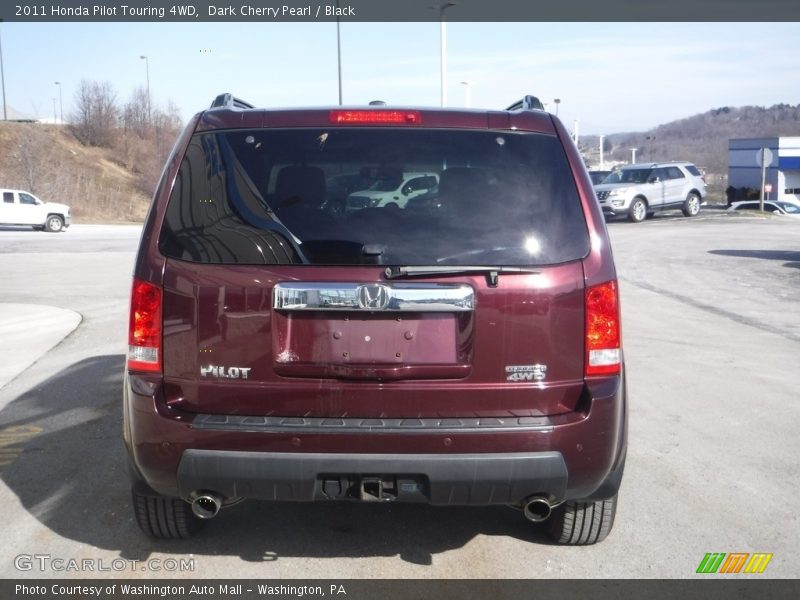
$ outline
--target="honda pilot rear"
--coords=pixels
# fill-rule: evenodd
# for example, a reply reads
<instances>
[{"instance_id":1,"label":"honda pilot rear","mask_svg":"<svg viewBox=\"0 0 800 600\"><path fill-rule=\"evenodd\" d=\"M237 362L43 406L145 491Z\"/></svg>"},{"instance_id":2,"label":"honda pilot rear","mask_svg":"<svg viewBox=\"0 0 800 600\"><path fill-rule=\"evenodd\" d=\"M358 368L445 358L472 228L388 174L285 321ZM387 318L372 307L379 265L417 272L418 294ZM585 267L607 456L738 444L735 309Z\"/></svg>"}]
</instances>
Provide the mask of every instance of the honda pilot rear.
<instances>
[{"instance_id":1,"label":"honda pilot rear","mask_svg":"<svg viewBox=\"0 0 800 600\"><path fill-rule=\"evenodd\" d=\"M612 527L625 456L626 410L618 289L603 216L578 153L558 118L537 109L529 97L506 112L386 108L263 110L225 94L190 122L168 161L147 218L134 273L124 400L125 430L137 522L151 537L188 537L222 508L246 498L281 501L417 502L438 505L506 505L518 508L530 522L543 522L559 543L584 544L602 540ZM342 175L389 186L411 173L429 179L423 194L409 193L403 202L342 204Z\"/></svg>"}]
</instances>

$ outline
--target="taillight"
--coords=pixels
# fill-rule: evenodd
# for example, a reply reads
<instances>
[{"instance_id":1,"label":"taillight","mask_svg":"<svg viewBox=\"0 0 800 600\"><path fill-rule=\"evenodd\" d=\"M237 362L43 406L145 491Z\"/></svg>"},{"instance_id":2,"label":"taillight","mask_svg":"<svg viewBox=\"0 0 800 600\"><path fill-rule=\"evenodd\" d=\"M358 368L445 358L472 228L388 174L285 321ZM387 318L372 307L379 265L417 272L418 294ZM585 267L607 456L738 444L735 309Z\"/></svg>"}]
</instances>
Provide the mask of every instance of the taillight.
<instances>
[{"instance_id":1,"label":"taillight","mask_svg":"<svg viewBox=\"0 0 800 600\"><path fill-rule=\"evenodd\" d=\"M620 319L618 290L616 281L611 281L587 288L586 293L586 351L585 376L617 374L621 372L621 342Z\"/></svg>"},{"instance_id":2,"label":"taillight","mask_svg":"<svg viewBox=\"0 0 800 600\"><path fill-rule=\"evenodd\" d=\"M421 113L417 111L393 110L334 110L330 112L330 122L336 124L360 124L417 125L421 124L422 120Z\"/></svg>"},{"instance_id":3,"label":"taillight","mask_svg":"<svg viewBox=\"0 0 800 600\"><path fill-rule=\"evenodd\" d=\"M134 278L132 291L129 328L129 345L127 365L130 370L161 372L162 310L162 292L161 288L150 283Z\"/></svg>"}]
</instances>

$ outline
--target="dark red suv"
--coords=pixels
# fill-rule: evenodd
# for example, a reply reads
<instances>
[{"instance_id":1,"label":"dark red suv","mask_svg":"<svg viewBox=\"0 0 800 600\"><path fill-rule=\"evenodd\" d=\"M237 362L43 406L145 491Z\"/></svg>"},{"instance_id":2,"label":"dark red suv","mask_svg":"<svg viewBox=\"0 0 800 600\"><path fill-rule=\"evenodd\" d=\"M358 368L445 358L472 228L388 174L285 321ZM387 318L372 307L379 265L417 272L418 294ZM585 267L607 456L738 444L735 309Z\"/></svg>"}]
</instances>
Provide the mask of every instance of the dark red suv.
<instances>
[{"instance_id":1,"label":"dark red suv","mask_svg":"<svg viewBox=\"0 0 800 600\"><path fill-rule=\"evenodd\" d=\"M588 544L602 540L612 528L626 453L626 401L616 274L604 220L583 163L563 125L530 97L503 111L371 107L282 110L258 110L226 93L190 121L169 158L145 225L134 273L124 400L124 438L130 457L136 521L149 536L185 538L225 506L244 498L284 501L426 502L437 505L511 505L532 522L543 522L560 544ZM423 174L414 190L401 185L408 174Z\"/></svg>"}]
</instances>

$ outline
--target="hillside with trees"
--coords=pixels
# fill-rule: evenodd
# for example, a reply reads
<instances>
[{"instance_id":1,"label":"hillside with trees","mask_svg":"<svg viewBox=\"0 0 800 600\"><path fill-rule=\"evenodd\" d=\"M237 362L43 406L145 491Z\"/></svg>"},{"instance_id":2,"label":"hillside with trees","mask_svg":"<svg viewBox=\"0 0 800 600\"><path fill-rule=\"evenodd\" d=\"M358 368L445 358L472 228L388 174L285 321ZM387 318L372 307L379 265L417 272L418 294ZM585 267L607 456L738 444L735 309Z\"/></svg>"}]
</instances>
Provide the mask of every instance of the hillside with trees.
<instances>
[{"instance_id":1,"label":"hillside with trees","mask_svg":"<svg viewBox=\"0 0 800 600\"><path fill-rule=\"evenodd\" d=\"M165 107L151 106L146 91L141 88L134 90L127 101L120 101L110 83L83 81L75 97L76 108L67 125L48 125L31 122L0 122L0 187L24 189L46 200L70 204L76 221L142 221L163 165L181 126L177 109L172 104ZM630 162L632 148L637 148L637 161L688 160L705 169L712 192L722 201L727 173L728 139L733 138L783 136L800 136L800 105L779 104L768 108L754 106L717 108L701 114L664 124L645 132L611 134L604 139L604 158L607 166ZM588 164L595 165L599 162L598 136L581 136L580 146Z\"/></svg>"},{"instance_id":2,"label":"hillside with trees","mask_svg":"<svg viewBox=\"0 0 800 600\"><path fill-rule=\"evenodd\" d=\"M49 125L33 122L0 122L0 187L27 190L47 201L61 202L71 206L74 219L78 222L95 221L142 221L163 165L181 126L181 121L176 108L170 104L165 108L151 106L146 92L138 87L126 102L120 102L110 83L82 81L75 97L76 109L66 125Z\"/></svg>"},{"instance_id":3,"label":"hillside with trees","mask_svg":"<svg viewBox=\"0 0 800 600\"><path fill-rule=\"evenodd\" d=\"M748 138L782 136L800 136L800 105L778 104L767 108L758 106L730 107L717 108L694 116L664 124L645 132L613 134L604 139L604 158L607 163L631 162L631 148L637 148L636 162L650 162L670 160L688 160L703 168L711 175L722 176L727 175L728 140L732 138ZM599 158L598 136L582 136L579 143L590 164L595 164Z\"/></svg>"}]
</instances>

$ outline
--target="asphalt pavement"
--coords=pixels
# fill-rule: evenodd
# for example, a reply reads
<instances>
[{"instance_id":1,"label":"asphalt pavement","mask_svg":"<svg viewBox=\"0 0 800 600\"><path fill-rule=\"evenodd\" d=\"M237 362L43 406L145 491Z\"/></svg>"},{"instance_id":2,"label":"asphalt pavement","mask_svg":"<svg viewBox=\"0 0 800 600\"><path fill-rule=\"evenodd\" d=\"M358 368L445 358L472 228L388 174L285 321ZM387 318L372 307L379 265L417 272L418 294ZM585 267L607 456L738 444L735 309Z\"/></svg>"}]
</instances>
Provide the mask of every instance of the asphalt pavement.
<instances>
[{"instance_id":1,"label":"asphalt pavement","mask_svg":"<svg viewBox=\"0 0 800 600\"><path fill-rule=\"evenodd\" d=\"M795 362L800 350L800 318L796 296L800 285L800 223L774 218L734 218L711 210L694 219L662 214L641 224L613 223L609 227L620 279L630 412L628 460L614 529L604 543L582 548L558 547L511 508L245 502L224 510L197 539L160 543L142 536L134 521L121 439L121 392L126 346L128 301L139 228L72 228L62 235L0 230L0 303L59 307L84 317L75 330L0 390L0 469L0 504L5 510L0 548L0 577L361 578L722 578L726 575L696 575L699 563L708 552L774 553L766 573L745 578L798 578L800 524L792 502L800 493L796 470L800 444ZM90 566L126 561L121 572L68 573L39 565L21 572L17 557L35 554L89 561ZM187 571L152 571L168 559L192 565Z\"/></svg>"}]
</instances>

